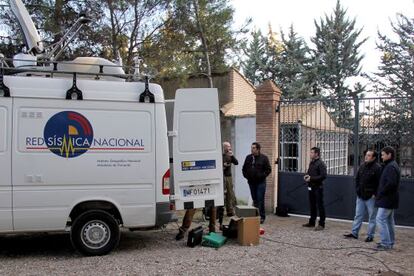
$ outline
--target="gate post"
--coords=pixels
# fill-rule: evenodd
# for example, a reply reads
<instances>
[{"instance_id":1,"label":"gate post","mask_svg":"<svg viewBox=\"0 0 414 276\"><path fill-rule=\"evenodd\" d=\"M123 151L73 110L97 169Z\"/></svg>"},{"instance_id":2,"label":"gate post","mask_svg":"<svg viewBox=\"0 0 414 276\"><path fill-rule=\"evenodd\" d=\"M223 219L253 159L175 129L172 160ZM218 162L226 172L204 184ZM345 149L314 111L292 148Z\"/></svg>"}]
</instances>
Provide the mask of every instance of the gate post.
<instances>
[{"instance_id":1,"label":"gate post","mask_svg":"<svg viewBox=\"0 0 414 276\"><path fill-rule=\"evenodd\" d=\"M359 149L359 127L360 123L359 104L359 99L358 95L354 95L353 99L354 101L355 110L353 134L354 138L353 140L354 144L354 148L353 150L354 155L353 174L355 177L360 164Z\"/></svg>"},{"instance_id":2,"label":"gate post","mask_svg":"<svg viewBox=\"0 0 414 276\"><path fill-rule=\"evenodd\" d=\"M279 117L277 111L282 93L272 80L266 80L260 86L255 89L256 101L256 139L262 146L262 153L268 156L270 164L272 168L272 172L267 179L266 182L265 207L267 212L275 213L275 209L277 205L278 169L277 161L279 157Z\"/></svg>"}]
</instances>

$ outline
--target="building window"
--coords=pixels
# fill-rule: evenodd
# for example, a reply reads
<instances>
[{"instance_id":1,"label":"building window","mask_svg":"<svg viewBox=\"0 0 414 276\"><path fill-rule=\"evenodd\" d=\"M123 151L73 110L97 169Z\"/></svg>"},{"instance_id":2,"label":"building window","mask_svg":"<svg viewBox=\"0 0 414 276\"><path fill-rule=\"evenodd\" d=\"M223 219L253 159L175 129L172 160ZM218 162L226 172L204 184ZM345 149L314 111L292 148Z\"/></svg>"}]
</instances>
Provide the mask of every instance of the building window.
<instances>
[{"instance_id":1,"label":"building window","mask_svg":"<svg viewBox=\"0 0 414 276\"><path fill-rule=\"evenodd\" d=\"M347 152L348 146L347 139L347 135L342 133L338 133L318 131L317 134L317 145L321 150L321 156L327 166L327 170L328 174L338 174L340 175L347 174Z\"/></svg>"},{"instance_id":2,"label":"building window","mask_svg":"<svg viewBox=\"0 0 414 276\"><path fill-rule=\"evenodd\" d=\"M300 153L299 146L299 129L297 125L285 125L281 127L281 140L280 145L281 171L288 171L295 172L299 171L299 151Z\"/></svg>"}]
</instances>

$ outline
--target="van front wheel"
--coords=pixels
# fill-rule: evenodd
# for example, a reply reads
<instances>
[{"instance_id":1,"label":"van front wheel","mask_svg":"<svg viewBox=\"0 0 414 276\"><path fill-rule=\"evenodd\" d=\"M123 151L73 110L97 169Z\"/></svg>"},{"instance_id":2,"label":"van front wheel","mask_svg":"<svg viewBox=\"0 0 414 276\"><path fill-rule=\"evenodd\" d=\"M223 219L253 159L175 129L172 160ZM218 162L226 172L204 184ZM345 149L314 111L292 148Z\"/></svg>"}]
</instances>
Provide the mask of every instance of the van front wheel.
<instances>
[{"instance_id":1,"label":"van front wheel","mask_svg":"<svg viewBox=\"0 0 414 276\"><path fill-rule=\"evenodd\" d=\"M111 251L118 245L120 238L120 231L118 223L114 217L107 212L100 210L92 210L83 213L74 220L71 230L71 240L74 247L80 252L85 255L91 256L92 255L103 255L107 254Z\"/></svg>"}]
</instances>

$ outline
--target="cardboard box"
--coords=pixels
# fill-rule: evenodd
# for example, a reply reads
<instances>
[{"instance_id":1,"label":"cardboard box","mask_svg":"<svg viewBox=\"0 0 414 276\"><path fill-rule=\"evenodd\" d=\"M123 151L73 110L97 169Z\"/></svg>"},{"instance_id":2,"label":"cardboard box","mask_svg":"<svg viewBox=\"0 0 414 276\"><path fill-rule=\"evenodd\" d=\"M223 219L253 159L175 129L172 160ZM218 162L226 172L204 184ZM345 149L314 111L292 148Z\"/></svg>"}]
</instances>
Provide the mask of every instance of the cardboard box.
<instances>
[{"instance_id":1,"label":"cardboard box","mask_svg":"<svg viewBox=\"0 0 414 276\"><path fill-rule=\"evenodd\" d=\"M239 218L250 217L254 217L259 216L259 212L258 209L252 206L247 206L237 205L235 209L236 216L241 217Z\"/></svg>"},{"instance_id":2,"label":"cardboard box","mask_svg":"<svg viewBox=\"0 0 414 276\"><path fill-rule=\"evenodd\" d=\"M238 221L238 240L239 244L244 246L257 245L259 244L260 221L261 220L259 216L255 217L250 217L240 218Z\"/></svg>"}]
</instances>

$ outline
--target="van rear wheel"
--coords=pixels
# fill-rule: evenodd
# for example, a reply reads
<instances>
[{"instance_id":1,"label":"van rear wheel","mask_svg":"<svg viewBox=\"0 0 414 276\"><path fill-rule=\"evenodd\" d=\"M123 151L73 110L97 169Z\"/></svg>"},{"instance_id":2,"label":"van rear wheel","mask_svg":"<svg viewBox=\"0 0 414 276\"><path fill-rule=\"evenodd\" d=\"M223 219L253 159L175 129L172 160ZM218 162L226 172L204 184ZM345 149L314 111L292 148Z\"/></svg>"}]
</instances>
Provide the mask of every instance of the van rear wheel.
<instances>
[{"instance_id":1,"label":"van rear wheel","mask_svg":"<svg viewBox=\"0 0 414 276\"><path fill-rule=\"evenodd\" d=\"M75 219L71 229L71 240L74 247L81 253L88 256L97 255L104 255L110 252L118 245L120 238L120 229L117 221L110 213L100 210L91 210L81 214Z\"/></svg>"}]
</instances>

